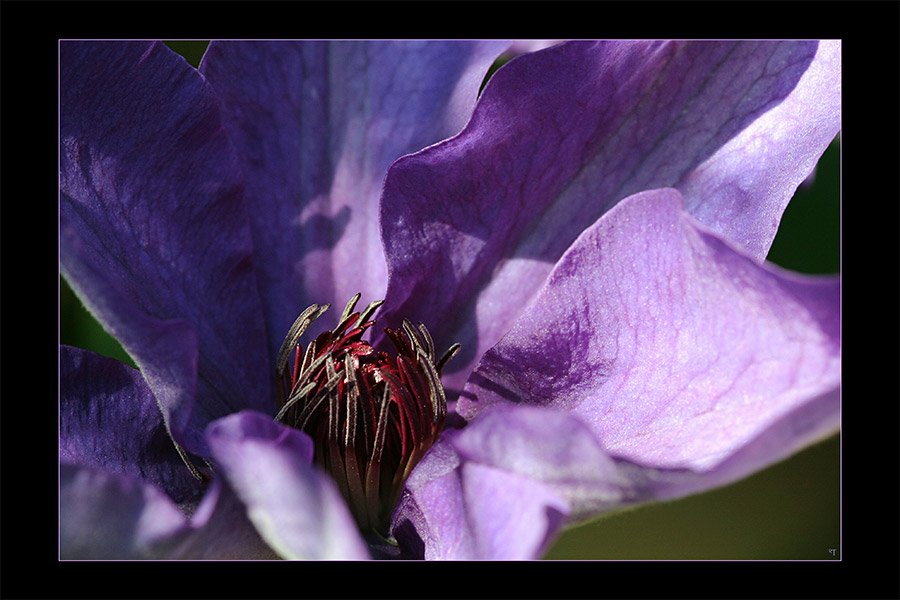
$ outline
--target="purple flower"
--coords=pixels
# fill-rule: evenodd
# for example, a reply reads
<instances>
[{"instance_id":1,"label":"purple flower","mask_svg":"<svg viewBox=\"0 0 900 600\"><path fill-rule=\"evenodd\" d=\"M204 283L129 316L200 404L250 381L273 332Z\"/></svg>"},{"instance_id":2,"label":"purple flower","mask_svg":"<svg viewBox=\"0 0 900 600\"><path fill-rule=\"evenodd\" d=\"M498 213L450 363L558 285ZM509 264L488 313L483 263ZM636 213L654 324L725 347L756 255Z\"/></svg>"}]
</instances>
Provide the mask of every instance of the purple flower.
<instances>
[{"instance_id":1,"label":"purple flower","mask_svg":"<svg viewBox=\"0 0 900 600\"><path fill-rule=\"evenodd\" d=\"M764 262L785 206L840 128L840 45L836 42L572 42L515 58L495 73L475 104L483 73L507 45L496 42L212 43L198 71L158 43L61 43L60 235L62 272L83 301L135 360L139 371L75 348L61 347L61 540L63 556L363 558L386 553L403 558L539 558L563 526L618 507L708 490L752 473L839 429L840 278L793 275ZM352 306L329 324L317 306L344 303L358 292L369 301L385 298L372 340ZM403 484L405 466L384 467L380 483L357 477L360 464L386 465L392 452L404 466L421 439L424 456ZM301 431L272 418L303 389L291 423L318 423ZM448 363L437 358L457 341L462 349ZM374 522L390 543L380 544L368 529Z\"/></svg>"}]
</instances>

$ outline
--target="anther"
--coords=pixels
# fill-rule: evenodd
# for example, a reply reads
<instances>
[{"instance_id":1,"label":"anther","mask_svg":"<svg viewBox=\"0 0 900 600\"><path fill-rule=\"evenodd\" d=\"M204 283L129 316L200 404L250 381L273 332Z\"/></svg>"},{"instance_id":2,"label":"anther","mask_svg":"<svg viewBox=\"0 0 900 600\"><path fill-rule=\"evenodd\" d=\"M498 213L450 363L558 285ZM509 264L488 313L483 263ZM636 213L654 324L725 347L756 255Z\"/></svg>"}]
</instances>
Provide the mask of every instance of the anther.
<instances>
[{"instance_id":1,"label":"anther","mask_svg":"<svg viewBox=\"0 0 900 600\"><path fill-rule=\"evenodd\" d=\"M438 438L447 414L446 400L440 377L443 368L460 348L456 343L436 362L433 339L425 326L404 320L399 330L384 330L396 349L396 355L376 351L361 337L375 322L369 319L384 301L371 302L361 313L354 311L361 295L357 293L346 305L335 328L320 334L303 349L299 340L315 319L321 316L330 306L312 305L301 313L290 328L278 355L279 411L274 419L308 433L315 443L315 462L332 475L362 530L385 530L409 473ZM293 355L292 369L287 368Z\"/></svg>"}]
</instances>

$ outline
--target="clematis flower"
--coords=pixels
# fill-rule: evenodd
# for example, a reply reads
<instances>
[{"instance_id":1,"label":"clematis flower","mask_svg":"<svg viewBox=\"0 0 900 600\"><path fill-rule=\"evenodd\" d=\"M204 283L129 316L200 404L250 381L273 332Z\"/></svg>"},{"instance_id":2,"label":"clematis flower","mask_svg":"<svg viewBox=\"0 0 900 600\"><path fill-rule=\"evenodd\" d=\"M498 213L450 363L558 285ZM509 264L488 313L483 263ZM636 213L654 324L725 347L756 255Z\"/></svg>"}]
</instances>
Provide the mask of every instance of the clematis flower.
<instances>
[{"instance_id":1,"label":"clematis flower","mask_svg":"<svg viewBox=\"0 0 900 600\"><path fill-rule=\"evenodd\" d=\"M517 57L495 72L475 104L483 74L507 45L496 42L212 43L197 71L160 44L63 42L60 53L60 270L86 305L132 356L139 371L74 348L61 347L61 542L63 556L360 558L499 559L540 557L564 526L627 505L695 493L744 477L839 429L840 278L800 276L765 263L782 211L840 128L840 45L836 42L571 42ZM357 292L370 301L385 300L356 312ZM323 307L347 305L329 324Z\"/></svg>"}]
</instances>

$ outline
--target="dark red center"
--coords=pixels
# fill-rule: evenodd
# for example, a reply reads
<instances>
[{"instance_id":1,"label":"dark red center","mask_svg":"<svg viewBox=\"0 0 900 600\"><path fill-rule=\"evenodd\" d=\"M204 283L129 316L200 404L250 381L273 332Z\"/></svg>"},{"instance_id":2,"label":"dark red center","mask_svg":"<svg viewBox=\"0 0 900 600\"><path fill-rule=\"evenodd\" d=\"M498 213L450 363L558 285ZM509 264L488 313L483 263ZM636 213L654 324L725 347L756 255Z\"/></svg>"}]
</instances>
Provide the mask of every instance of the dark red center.
<instances>
[{"instance_id":1,"label":"dark red center","mask_svg":"<svg viewBox=\"0 0 900 600\"><path fill-rule=\"evenodd\" d=\"M385 530L406 480L413 468L437 439L446 418L446 401L440 378L441 369L460 347L456 343L436 362L432 338L422 323L415 327L405 319L401 329L384 331L395 346L396 356L375 350L361 337L375 322L369 318L382 302L374 302L361 312L353 312L360 296L356 295L347 305L336 328L322 333L304 349L298 341L309 325L330 307L313 305L300 315L288 333L278 357L279 409L277 420L307 433L315 442L315 462L332 475L362 530Z\"/></svg>"}]
</instances>

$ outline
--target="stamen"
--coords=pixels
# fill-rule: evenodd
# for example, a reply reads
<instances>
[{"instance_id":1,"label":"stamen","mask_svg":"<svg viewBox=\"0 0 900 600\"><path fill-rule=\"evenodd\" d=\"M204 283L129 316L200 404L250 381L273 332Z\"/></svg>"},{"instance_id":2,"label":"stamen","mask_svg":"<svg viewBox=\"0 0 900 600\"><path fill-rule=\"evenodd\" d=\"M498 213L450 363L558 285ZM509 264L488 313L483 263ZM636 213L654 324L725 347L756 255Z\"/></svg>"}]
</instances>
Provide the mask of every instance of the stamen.
<instances>
[{"instance_id":1,"label":"stamen","mask_svg":"<svg viewBox=\"0 0 900 600\"><path fill-rule=\"evenodd\" d=\"M430 360L434 361L435 356L434 351L434 345L433 340L430 334L422 322L418 323L418 328L422 336L422 338L425 343L427 354Z\"/></svg>"},{"instance_id":2,"label":"stamen","mask_svg":"<svg viewBox=\"0 0 900 600\"><path fill-rule=\"evenodd\" d=\"M435 365L434 341L424 324L413 325L406 319L399 330L384 330L397 352L396 356L374 350L361 336L375 323L370 318L384 301L371 302L362 312L354 312L361 295L357 293L346 305L335 328L320 334L303 349L300 339L311 323L330 307L314 305L303 311L291 327L278 355L276 374L279 381L279 409L275 419L310 434L315 444L315 461L332 475L361 528L366 531L386 528L407 477L437 438L446 419L446 399L440 379L441 370L459 349L459 344L454 344ZM293 366L289 377L287 369L292 354Z\"/></svg>"},{"instance_id":3,"label":"stamen","mask_svg":"<svg viewBox=\"0 0 900 600\"><path fill-rule=\"evenodd\" d=\"M340 322L345 321L351 314L357 303L361 297L361 293L357 293L348 302L341 316Z\"/></svg>"},{"instance_id":4,"label":"stamen","mask_svg":"<svg viewBox=\"0 0 900 600\"><path fill-rule=\"evenodd\" d=\"M461 343L454 343L444 354L439 360L436 365L435 368L438 374L442 374L443 367L458 353L461 348Z\"/></svg>"},{"instance_id":5,"label":"stamen","mask_svg":"<svg viewBox=\"0 0 900 600\"><path fill-rule=\"evenodd\" d=\"M364 311L360 315L360 323L364 323L368 322L369 318L375 311L379 307L384 303L384 299L371 302Z\"/></svg>"},{"instance_id":6,"label":"stamen","mask_svg":"<svg viewBox=\"0 0 900 600\"><path fill-rule=\"evenodd\" d=\"M277 373L280 375L284 372L289 356L290 351L296 346L300 338L312 322L326 310L331 306L329 304L319 308L319 305L313 304L301 313L292 325L279 351L277 362Z\"/></svg>"}]
</instances>

